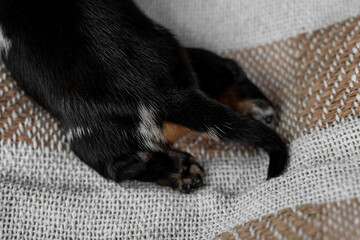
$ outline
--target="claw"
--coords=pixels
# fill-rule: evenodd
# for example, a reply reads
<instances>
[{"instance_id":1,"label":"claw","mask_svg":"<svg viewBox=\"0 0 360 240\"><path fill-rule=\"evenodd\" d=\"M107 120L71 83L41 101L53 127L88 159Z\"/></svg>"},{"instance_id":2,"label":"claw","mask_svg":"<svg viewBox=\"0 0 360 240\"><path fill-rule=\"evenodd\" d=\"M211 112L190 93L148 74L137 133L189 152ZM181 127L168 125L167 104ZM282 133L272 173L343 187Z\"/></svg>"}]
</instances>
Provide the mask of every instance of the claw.
<instances>
[{"instance_id":1,"label":"claw","mask_svg":"<svg viewBox=\"0 0 360 240\"><path fill-rule=\"evenodd\" d=\"M183 183L181 187L181 191L185 193L189 193L191 189L191 185L188 183Z\"/></svg>"}]
</instances>

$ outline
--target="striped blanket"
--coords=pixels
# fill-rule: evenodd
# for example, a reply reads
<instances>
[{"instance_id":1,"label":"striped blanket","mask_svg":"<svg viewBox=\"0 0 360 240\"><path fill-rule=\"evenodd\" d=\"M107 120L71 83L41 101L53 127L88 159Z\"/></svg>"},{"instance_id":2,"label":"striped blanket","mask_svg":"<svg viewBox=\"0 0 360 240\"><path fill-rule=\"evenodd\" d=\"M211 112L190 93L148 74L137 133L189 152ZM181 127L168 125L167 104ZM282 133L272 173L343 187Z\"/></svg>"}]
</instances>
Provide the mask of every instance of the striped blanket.
<instances>
[{"instance_id":1,"label":"striped blanket","mask_svg":"<svg viewBox=\"0 0 360 240\"><path fill-rule=\"evenodd\" d=\"M32 100L18 87L4 65L0 61L0 239L221 239L225 240L252 239L360 239L360 2L352 0L306 1L291 1L232 0L228 1L204 0L195 1L137 0L138 4L152 17L174 31L183 44L193 47L205 47L238 61L249 76L275 105L280 118L276 130L287 142L290 150L290 161L286 172L280 178L265 181L268 159L266 152L237 144L225 144L191 132L175 142L175 147L193 154L204 167L207 174L204 187L188 195L148 183L133 182L114 183L105 180L79 160L70 150L60 123Z\"/></svg>"}]
</instances>

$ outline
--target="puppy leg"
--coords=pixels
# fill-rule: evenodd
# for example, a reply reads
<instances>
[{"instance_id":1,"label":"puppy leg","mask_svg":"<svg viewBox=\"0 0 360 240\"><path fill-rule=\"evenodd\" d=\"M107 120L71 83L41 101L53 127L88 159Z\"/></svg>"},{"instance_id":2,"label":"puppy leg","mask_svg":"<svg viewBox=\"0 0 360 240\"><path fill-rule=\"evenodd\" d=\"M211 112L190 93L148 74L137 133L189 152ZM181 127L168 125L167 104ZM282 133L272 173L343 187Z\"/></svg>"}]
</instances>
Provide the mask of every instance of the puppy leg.
<instances>
[{"instance_id":1,"label":"puppy leg","mask_svg":"<svg viewBox=\"0 0 360 240\"><path fill-rule=\"evenodd\" d=\"M223 58L215 54L205 50L199 49L188 49L187 51L193 67L197 75L200 89L206 93L209 96L245 115L261 121L270 127L274 128L274 120L275 112L272 105L255 85L250 81L237 63L230 59Z\"/></svg>"},{"instance_id":2,"label":"puppy leg","mask_svg":"<svg viewBox=\"0 0 360 240\"><path fill-rule=\"evenodd\" d=\"M146 125L148 133L137 131L138 127L127 124L126 128L117 123L106 122L101 129L97 128L80 128L87 131L76 131L82 134L72 134L71 146L74 151L81 160L94 169L102 176L117 182L125 180L136 180L148 182L153 182L160 185L169 186L182 192L187 193L193 189L203 185L203 181L204 173L203 169L189 154L168 148L162 141L157 141L157 137L150 134L157 134L158 130L157 126Z\"/></svg>"},{"instance_id":3,"label":"puppy leg","mask_svg":"<svg viewBox=\"0 0 360 240\"><path fill-rule=\"evenodd\" d=\"M188 154L183 152L172 150L168 150L163 152L149 152L143 151L134 153L122 154L112 158L99 158L96 160L97 166L91 165L96 170L103 176L114 181L119 182L126 180L137 180L147 182L152 182L164 186L168 186L185 193L189 193L192 189L200 187L203 185L203 178L205 174L202 167ZM92 163L88 155L82 159L87 163Z\"/></svg>"},{"instance_id":4,"label":"puppy leg","mask_svg":"<svg viewBox=\"0 0 360 240\"><path fill-rule=\"evenodd\" d=\"M136 180L155 183L164 186L168 186L185 193L189 193L192 189L197 188L203 185L204 172L201 166L197 163L195 161L191 155L183 152L172 150L168 150L163 152L138 152L135 154L129 154L117 157L117 158L109 162L108 169L108 177L115 181L130 180ZM128 163L125 166L124 163Z\"/></svg>"},{"instance_id":5,"label":"puppy leg","mask_svg":"<svg viewBox=\"0 0 360 240\"><path fill-rule=\"evenodd\" d=\"M261 122L227 108L218 102L207 97L202 92L198 91L199 92L183 93L183 97L177 96L177 104L174 104L169 112L167 121L175 123L203 133L207 133L215 138L222 140L234 141L262 147L269 154L270 160L268 171L268 178L279 176L285 168L287 163L287 150L286 146L278 135L270 128Z\"/></svg>"}]
</instances>

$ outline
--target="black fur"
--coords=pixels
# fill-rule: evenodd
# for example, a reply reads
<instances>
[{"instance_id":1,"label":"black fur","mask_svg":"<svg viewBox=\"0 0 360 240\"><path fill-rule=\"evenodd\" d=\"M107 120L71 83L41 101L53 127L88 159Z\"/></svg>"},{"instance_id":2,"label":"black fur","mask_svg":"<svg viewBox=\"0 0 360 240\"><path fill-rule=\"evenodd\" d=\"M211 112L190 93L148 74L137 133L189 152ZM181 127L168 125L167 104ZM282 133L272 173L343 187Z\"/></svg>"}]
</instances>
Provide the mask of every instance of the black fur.
<instances>
[{"instance_id":1,"label":"black fur","mask_svg":"<svg viewBox=\"0 0 360 240\"><path fill-rule=\"evenodd\" d=\"M213 131L220 139L247 143L262 147L269 153L270 159L268 178L275 177L283 173L287 160L287 150L285 145L277 134L263 123L236 112L212 99L218 92L227 87L237 86L239 95L248 98L265 98L233 61L221 58L204 50L183 49L169 31L150 20L129 0L0 0L0 26L5 37L12 43L7 55L2 50L2 57L6 65L18 83L30 96L60 119L66 131L74 132L80 128L81 134L72 137L71 146L80 159L100 173L104 177L119 181L127 179L135 179L154 182L170 178L183 171L179 161L188 157L170 154L165 141L157 135L164 121L176 123L201 132ZM143 116L150 116L149 121L144 121ZM144 131L151 126L150 132Z\"/></svg>"}]
</instances>

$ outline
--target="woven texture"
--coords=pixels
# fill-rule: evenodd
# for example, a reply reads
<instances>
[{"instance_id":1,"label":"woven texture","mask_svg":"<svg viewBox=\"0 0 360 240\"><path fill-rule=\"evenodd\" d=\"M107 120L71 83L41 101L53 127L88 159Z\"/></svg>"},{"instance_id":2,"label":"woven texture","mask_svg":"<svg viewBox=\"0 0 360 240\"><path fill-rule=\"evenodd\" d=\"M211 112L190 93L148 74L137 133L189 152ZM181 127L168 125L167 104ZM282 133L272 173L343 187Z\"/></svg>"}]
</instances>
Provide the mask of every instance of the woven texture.
<instances>
[{"instance_id":1,"label":"woven texture","mask_svg":"<svg viewBox=\"0 0 360 240\"><path fill-rule=\"evenodd\" d=\"M197 157L207 173L205 186L190 195L182 194L163 187L137 182L126 182L119 184L106 181L80 161L71 153L59 123L23 93L17 86L4 66L0 65L0 239L57 239L61 238L84 239L216 239L297 238L309 239L317 237L358 239L359 235L360 201L360 122L358 118L360 95L359 71L360 63L360 16L323 29L266 45L244 50L223 50L223 55L236 59L254 81L276 105L280 120L277 130L289 143L290 153L289 167L282 177L265 182L268 158L263 151L234 144L223 144L198 135L190 134L179 140L174 146L192 153Z\"/></svg>"},{"instance_id":2,"label":"woven texture","mask_svg":"<svg viewBox=\"0 0 360 240\"><path fill-rule=\"evenodd\" d=\"M232 233L228 232L218 235L215 239L221 239L234 240L238 238L245 239L305 239L360 239L360 227L359 214L360 204L358 199L349 199L349 200L324 204L307 204L291 209L284 209L275 214L268 215L252 221L248 222L242 226L234 227Z\"/></svg>"},{"instance_id":3,"label":"woven texture","mask_svg":"<svg viewBox=\"0 0 360 240\"><path fill-rule=\"evenodd\" d=\"M324 1L318 0L314 1L302 0L293 1L283 0L228 0L219 2L218 0L180 0L176 1L162 0L135 0L139 5L150 17L172 30L179 38L185 46L194 47L201 47L213 50L219 51L232 48L248 48L295 36L303 32L309 32L360 14L360 1L356 0L328 0Z\"/></svg>"}]
</instances>

